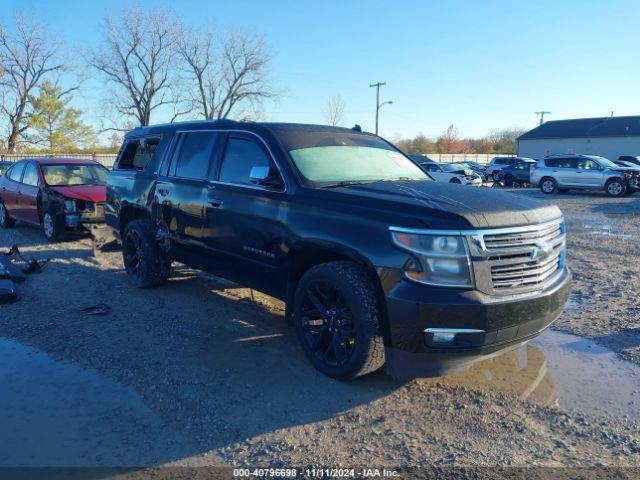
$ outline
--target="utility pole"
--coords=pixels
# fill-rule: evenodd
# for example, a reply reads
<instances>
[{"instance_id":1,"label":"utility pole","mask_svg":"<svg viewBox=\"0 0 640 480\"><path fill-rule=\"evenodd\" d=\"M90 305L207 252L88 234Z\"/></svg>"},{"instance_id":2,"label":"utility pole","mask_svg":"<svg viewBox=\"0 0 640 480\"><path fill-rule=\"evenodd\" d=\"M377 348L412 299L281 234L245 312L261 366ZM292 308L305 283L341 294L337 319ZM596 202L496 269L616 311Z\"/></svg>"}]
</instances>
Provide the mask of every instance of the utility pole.
<instances>
[{"instance_id":1,"label":"utility pole","mask_svg":"<svg viewBox=\"0 0 640 480\"><path fill-rule=\"evenodd\" d=\"M379 111L382 106L388 104L392 104L392 101L386 101L381 104L379 98L379 91L381 86L386 85L386 82L378 82L369 86L371 87L376 87L376 105L375 128L375 134L378 135L379 115Z\"/></svg>"},{"instance_id":2,"label":"utility pole","mask_svg":"<svg viewBox=\"0 0 640 480\"><path fill-rule=\"evenodd\" d=\"M540 124L541 126L544 121L544 118L545 114L549 114L552 112L546 111L540 111L538 112L534 112L535 114L540 116Z\"/></svg>"}]
</instances>

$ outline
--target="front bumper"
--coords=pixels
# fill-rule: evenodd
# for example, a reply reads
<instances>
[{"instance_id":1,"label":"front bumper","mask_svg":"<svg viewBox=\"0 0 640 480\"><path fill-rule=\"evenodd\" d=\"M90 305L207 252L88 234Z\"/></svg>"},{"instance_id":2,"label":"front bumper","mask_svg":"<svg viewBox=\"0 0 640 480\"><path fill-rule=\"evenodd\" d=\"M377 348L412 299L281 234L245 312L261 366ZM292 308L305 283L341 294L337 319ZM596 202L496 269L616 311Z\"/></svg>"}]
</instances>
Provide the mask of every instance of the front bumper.
<instances>
[{"instance_id":1,"label":"front bumper","mask_svg":"<svg viewBox=\"0 0 640 480\"><path fill-rule=\"evenodd\" d=\"M390 270L382 273L381 278L386 295L387 311L389 320L385 333L386 368L389 374L399 377L421 377L442 375L465 368L476 362L497 355L514 348L541 333L559 316L568 298L571 284L571 272L565 268L555 282L539 293L510 297L489 296L477 291L465 291L419 285L403 280L400 273ZM446 345L433 343L434 334L424 332L428 329L461 329L467 332L456 336L454 342Z\"/></svg>"}]
</instances>

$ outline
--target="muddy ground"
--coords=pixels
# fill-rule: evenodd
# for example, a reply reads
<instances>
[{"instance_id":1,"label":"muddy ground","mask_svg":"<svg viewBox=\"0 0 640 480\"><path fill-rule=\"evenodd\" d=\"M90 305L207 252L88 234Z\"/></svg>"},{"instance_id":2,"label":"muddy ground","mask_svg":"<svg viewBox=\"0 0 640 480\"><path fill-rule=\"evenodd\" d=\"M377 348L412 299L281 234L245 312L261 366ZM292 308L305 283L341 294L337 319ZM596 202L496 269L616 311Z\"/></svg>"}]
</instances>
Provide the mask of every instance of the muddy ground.
<instances>
[{"instance_id":1,"label":"muddy ground","mask_svg":"<svg viewBox=\"0 0 640 480\"><path fill-rule=\"evenodd\" d=\"M0 407L4 420L0 435L0 466L109 466L186 465L419 467L424 466L640 466L640 303L640 244L640 195L617 200L595 193L552 197L566 215L570 264L576 279L569 307L553 327L580 338L551 332L532 344L448 378L402 381L377 373L350 383L341 383L320 375L307 363L290 326L283 321L283 305L268 297L208 275L178 266L169 284L154 290L133 289L123 272L119 251L92 257L89 239L74 239L49 245L38 230L24 226L0 231L0 250L17 242L23 252L40 259L52 259L40 275L32 275L22 287L20 302L0 307ZM103 316L89 316L80 309L101 302L108 304L112 312ZM537 191L520 190L518 194L542 197Z\"/></svg>"}]
</instances>

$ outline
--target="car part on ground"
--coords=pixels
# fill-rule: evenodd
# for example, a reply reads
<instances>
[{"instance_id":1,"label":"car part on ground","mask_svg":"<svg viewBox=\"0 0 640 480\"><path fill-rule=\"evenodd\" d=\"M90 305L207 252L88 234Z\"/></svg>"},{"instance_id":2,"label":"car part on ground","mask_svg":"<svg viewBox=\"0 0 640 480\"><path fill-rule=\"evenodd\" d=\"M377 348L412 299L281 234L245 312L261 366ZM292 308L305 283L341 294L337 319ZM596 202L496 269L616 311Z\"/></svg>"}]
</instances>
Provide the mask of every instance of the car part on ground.
<instances>
[{"instance_id":1,"label":"car part on ground","mask_svg":"<svg viewBox=\"0 0 640 480\"><path fill-rule=\"evenodd\" d=\"M596 189L606 192L609 196L618 197L635 192L640 186L640 166L636 168L621 167L605 158L591 155L569 154L559 154L545 157L536 164L531 171L531 186L538 187L545 194L568 191L570 189L592 190Z\"/></svg>"},{"instance_id":2,"label":"car part on ground","mask_svg":"<svg viewBox=\"0 0 640 480\"><path fill-rule=\"evenodd\" d=\"M82 308L79 310L88 315L105 315L111 312L111 307L106 304L101 302L101 303L87 307Z\"/></svg>"},{"instance_id":3,"label":"car part on ground","mask_svg":"<svg viewBox=\"0 0 640 480\"><path fill-rule=\"evenodd\" d=\"M314 367L335 378L350 379L385 365L394 376L431 376L444 374L518 345L539 334L557 318L567 300L572 276L566 265L564 222L559 208L533 199L526 200L487 189L461 188L448 182L469 177L466 166L445 165L453 172L446 182L437 182L392 145L376 135L338 127L222 120L178 123L138 128L127 134L107 185L106 223L122 242L124 269L137 287L157 286L167 281L173 259L285 301L285 317L295 322L301 344Z\"/></svg>"}]
</instances>

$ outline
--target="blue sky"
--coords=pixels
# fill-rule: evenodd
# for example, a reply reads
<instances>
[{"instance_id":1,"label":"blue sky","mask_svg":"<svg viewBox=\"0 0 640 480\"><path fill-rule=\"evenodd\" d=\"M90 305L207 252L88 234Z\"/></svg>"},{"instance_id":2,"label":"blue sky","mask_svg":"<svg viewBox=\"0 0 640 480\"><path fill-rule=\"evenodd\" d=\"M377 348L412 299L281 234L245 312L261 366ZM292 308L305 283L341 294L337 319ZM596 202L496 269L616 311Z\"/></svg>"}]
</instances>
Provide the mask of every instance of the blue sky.
<instances>
[{"instance_id":1,"label":"blue sky","mask_svg":"<svg viewBox=\"0 0 640 480\"><path fill-rule=\"evenodd\" d=\"M549 110L553 119L608 115L613 110L616 115L640 114L640 61L638 33L640 1L592 0L558 1L335 1L221 0L168 2L145 0L136 4L168 7L180 13L186 22L201 26L245 28L263 34L274 55L271 73L285 96L276 104L267 104L263 113L267 120L324 123L326 103L330 96L340 94L346 101L346 125L358 123L368 130L374 129L375 90L368 85L379 80L388 83L381 91L381 99L394 101L381 110L381 134L390 138L421 133L434 137L452 123L465 135L482 136L491 130L514 126L533 127L538 121L533 111ZM117 11L124 1L0 0L0 23L9 23L14 10L34 15L48 23L70 49L94 45L100 38L100 21L106 10ZM83 96L75 99L75 104L86 111L85 120L96 123L97 98L91 92L101 85L92 79L86 83Z\"/></svg>"}]
</instances>

